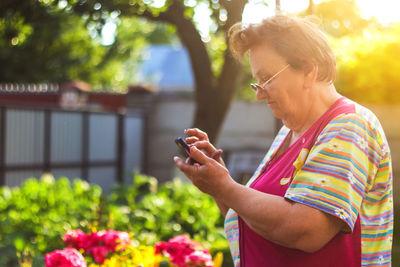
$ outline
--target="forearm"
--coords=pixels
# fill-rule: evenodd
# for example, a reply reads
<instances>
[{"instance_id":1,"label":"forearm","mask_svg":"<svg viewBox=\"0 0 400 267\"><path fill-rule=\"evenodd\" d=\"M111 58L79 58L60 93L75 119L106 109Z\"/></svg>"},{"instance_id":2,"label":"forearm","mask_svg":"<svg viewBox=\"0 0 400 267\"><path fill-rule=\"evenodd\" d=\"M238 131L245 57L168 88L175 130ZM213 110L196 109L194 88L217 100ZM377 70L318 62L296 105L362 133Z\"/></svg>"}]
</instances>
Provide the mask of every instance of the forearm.
<instances>
[{"instance_id":1,"label":"forearm","mask_svg":"<svg viewBox=\"0 0 400 267\"><path fill-rule=\"evenodd\" d=\"M226 215L229 209L229 207L225 205L222 201L222 200L219 199L214 197L214 201L215 201L220 211L222 216L225 218Z\"/></svg>"},{"instance_id":2,"label":"forearm","mask_svg":"<svg viewBox=\"0 0 400 267\"><path fill-rule=\"evenodd\" d=\"M232 183L223 194L224 204L235 210L251 229L268 240L275 243L288 247L297 247L299 241L305 233L305 228L302 228L296 221L301 220L294 211L296 204L289 201L281 197L260 192L236 183L236 184Z\"/></svg>"}]
</instances>

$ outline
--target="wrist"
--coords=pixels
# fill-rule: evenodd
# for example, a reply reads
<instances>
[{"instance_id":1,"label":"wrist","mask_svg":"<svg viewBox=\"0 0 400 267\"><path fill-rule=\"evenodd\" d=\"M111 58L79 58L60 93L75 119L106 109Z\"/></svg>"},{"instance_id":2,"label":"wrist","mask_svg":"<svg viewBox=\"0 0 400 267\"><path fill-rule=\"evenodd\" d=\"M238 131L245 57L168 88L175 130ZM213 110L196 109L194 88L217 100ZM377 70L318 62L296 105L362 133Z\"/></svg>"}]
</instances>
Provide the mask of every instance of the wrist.
<instances>
[{"instance_id":1,"label":"wrist","mask_svg":"<svg viewBox=\"0 0 400 267\"><path fill-rule=\"evenodd\" d=\"M219 190L218 196L215 197L219 199L219 200L223 202L227 205L226 203L229 202L230 198L231 198L236 194L238 186L241 186L236 182L235 182L233 178L229 175L229 179L227 179L227 182L222 185L220 192Z\"/></svg>"}]
</instances>

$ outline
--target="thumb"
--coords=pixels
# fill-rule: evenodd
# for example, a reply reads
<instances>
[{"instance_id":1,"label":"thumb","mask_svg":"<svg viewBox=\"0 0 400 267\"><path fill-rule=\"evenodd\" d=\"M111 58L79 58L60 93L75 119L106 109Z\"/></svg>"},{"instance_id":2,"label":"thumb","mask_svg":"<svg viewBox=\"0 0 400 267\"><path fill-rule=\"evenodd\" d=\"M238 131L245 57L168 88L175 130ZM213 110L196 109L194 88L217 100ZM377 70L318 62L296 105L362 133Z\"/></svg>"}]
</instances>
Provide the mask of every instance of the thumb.
<instances>
[{"instance_id":1,"label":"thumb","mask_svg":"<svg viewBox=\"0 0 400 267\"><path fill-rule=\"evenodd\" d=\"M199 163L203 165L204 163L205 165L207 161L211 159L208 157L200 150L195 146L192 146L190 149L191 157Z\"/></svg>"}]
</instances>

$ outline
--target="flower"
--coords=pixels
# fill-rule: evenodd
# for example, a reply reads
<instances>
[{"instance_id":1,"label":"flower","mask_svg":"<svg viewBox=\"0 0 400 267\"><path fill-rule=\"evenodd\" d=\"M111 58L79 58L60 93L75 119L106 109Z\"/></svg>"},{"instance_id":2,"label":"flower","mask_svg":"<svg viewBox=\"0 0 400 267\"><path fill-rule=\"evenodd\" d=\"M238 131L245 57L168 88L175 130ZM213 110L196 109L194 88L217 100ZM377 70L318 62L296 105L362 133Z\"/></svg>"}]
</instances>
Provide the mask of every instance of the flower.
<instances>
[{"instance_id":1,"label":"flower","mask_svg":"<svg viewBox=\"0 0 400 267\"><path fill-rule=\"evenodd\" d=\"M361 137L357 137L357 142L361 148L365 150L366 149L368 148L368 144L366 140L365 139Z\"/></svg>"},{"instance_id":2,"label":"flower","mask_svg":"<svg viewBox=\"0 0 400 267\"><path fill-rule=\"evenodd\" d=\"M155 244L156 253L162 254L167 257L175 265L179 267L190 267L194 266L199 267L209 267L213 266L212 258L207 249L205 249L198 243L189 239L186 235L178 235L171 239L167 242L159 242Z\"/></svg>"},{"instance_id":3,"label":"flower","mask_svg":"<svg viewBox=\"0 0 400 267\"><path fill-rule=\"evenodd\" d=\"M333 141L335 142L330 143L329 147L334 151L340 151L344 148L342 146L339 142Z\"/></svg>"},{"instance_id":4,"label":"flower","mask_svg":"<svg viewBox=\"0 0 400 267\"><path fill-rule=\"evenodd\" d=\"M125 232L121 232L113 230L93 232L89 234L85 234L82 230L79 229L75 230L70 230L64 235L63 239L65 243L73 248L78 249L82 249L85 255L91 255L96 262L102 264L105 260L109 254L115 252L116 250L121 251L125 249L126 245L130 243L129 235Z\"/></svg>"},{"instance_id":5,"label":"flower","mask_svg":"<svg viewBox=\"0 0 400 267\"><path fill-rule=\"evenodd\" d=\"M108 251L106 247L102 246L93 246L88 250L86 254L92 255L92 256L96 262L102 264L105 260L108 254Z\"/></svg>"},{"instance_id":6,"label":"flower","mask_svg":"<svg viewBox=\"0 0 400 267\"><path fill-rule=\"evenodd\" d=\"M329 179L325 177L319 179L319 184L322 186L330 186L331 184Z\"/></svg>"},{"instance_id":7,"label":"flower","mask_svg":"<svg viewBox=\"0 0 400 267\"><path fill-rule=\"evenodd\" d=\"M212 258L210 254L209 254L207 250L202 250L204 251L195 251L185 257L185 263L189 266L197 266L212 267L213 265Z\"/></svg>"},{"instance_id":8,"label":"flower","mask_svg":"<svg viewBox=\"0 0 400 267\"><path fill-rule=\"evenodd\" d=\"M381 255L378 260L378 264L381 265L383 265L384 261L385 261L383 256Z\"/></svg>"},{"instance_id":9,"label":"flower","mask_svg":"<svg viewBox=\"0 0 400 267\"><path fill-rule=\"evenodd\" d=\"M340 208L338 208L335 210L335 214L340 217L340 218L344 220L348 218L349 217L347 213L346 213L344 209Z\"/></svg>"},{"instance_id":10,"label":"flower","mask_svg":"<svg viewBox=\"0 0 400 267\"><path fill-rule=\"evenodd\" d=\"M151 246L143 246L141 245L137 247L131 244L127 244L125 250L121 251L117 251L111 255L111 257L106 259L101 265L94 264L90 264L89 267L106 267L129 266L138 266L151 267L155 267L159 266L163 259L161 255L155 253L155 248Z\"/></svg>"},{"instance_id":11,"label":"flower","mask_svg":"<svg viewBox=\"0 0 400 267\"><path fill-rule=\"evenodd\" d=\"M117 244L119 247L117 248L122 249L123 249L123 245L131 243L130 242L130 241L128 233L124 232L120 232L113 230L108 230L104 235L103 237L104 243L108 250L111 251L115 251L117 247Z\"/></svg>"},{"instance_id":12,"label":"flower","mask_svg":"<svg viewBox=\"0 0 400 267\"><path fill-rule=\"evenodd\" d=\"M355 184L357 181L352 172L349 172L347 176L351 184Z\"/></svg>"},{"instance_id":13,"label":"flower","mask_svg":"<svg viewBox=\"0 0 400 267\"><path fill-rule=\"evenodd\" d=\"M161 254L166 248L168 243L163 241L159 241L161 242L157 242L155 245L155 253L157 254Z\"/></svg>"},{"instance_id":14,"label":"flower","mask_svg":"<svg viewBox=\"0 0 400 267\"><path fill-rule=\"evenodd\" d=\"M62 250L56 250L52 252L45 255L45 261L46 267L85 267L87 266L85 261L83 257L76 249L72 248L66 248Z\"/></svg>"},{"instance_id":15,"label":"flower","mask_svg":"<svg viewBox=\"0 0 400 267\"><path fill-rule=\"evenodd\" d=\"M82 230L78 229L76 230L69 230L63 237L63 239L64 243L74 248L79 249L83 248L86 242L86 235Z\"/></svg>"}]
</instances>

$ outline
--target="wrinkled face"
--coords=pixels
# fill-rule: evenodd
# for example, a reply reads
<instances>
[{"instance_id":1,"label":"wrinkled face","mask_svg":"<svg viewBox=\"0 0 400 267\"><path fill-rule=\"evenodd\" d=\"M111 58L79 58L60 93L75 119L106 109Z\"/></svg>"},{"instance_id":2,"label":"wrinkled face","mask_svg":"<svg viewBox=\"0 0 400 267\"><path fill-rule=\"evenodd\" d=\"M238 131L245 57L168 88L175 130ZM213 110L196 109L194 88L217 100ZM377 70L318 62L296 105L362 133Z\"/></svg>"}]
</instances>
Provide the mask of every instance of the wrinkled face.
<instances>
[{"instance_id":1,"label":"wrinkled face","mask_svg":"<svg viewBox=\"0 0 400 267\"><path fill-rule=\"evenodd\" d=\"M283 71L276 76L262 89L256 89L256 96L258 100L265 100L277 118L287 122L290 122L296 119L297 113L301 112L304 104L304 72L293 69L291 66L285 69L283 68L288 64L285 59L278 54L273 48L264 43L260 43L249 50L249 58L253 76L257 81L257 83L261 85L275 74L284 69Z\"/></svg>"}]
</instances>

